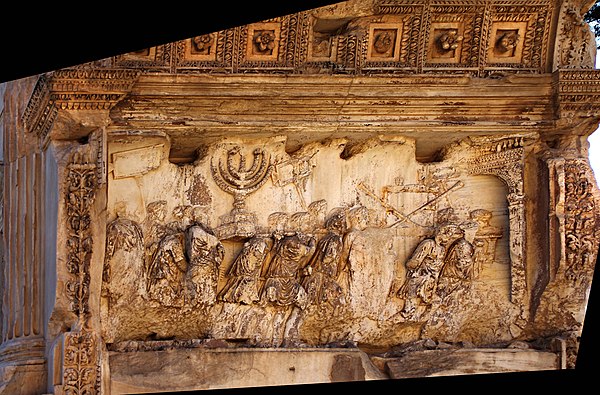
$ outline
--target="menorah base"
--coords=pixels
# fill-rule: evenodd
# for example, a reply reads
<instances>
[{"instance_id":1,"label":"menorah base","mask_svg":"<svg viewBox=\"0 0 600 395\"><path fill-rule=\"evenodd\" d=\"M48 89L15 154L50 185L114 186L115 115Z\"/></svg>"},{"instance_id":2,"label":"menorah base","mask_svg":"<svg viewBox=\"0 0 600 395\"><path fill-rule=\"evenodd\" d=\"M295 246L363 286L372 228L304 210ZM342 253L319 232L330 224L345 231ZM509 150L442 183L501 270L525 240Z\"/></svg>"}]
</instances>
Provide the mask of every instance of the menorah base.
<instances>
[{"instance_id":1,"label":"menorah base","mask_svg":"<svg viewBox=\"0 0 600 395\"><path fill-rule=\"evenodd\" d=\"M257 218L255 214L241 209L233 209L230 213L220 217L220 225L214 230L216 237L222 240L241 240L253 237L256 233L256 228Z\"/></svg>"}]
</instances>

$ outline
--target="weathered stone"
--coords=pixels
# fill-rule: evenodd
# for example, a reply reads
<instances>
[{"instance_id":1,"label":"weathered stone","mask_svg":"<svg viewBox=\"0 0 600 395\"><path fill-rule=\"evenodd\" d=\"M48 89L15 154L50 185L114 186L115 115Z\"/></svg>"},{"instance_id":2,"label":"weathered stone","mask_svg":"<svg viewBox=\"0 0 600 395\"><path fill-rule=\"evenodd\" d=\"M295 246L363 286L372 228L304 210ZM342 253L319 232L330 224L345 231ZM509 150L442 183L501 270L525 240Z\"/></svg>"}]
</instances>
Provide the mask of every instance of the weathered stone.
<instances>
[{"instance_id":1,"label":"weathered stone","mask_svg":"<svg viewBox=\"0 0 600 395\"><path fill-rule=\"evenodd\" d=\"M264 349L223 349L211 350L189 349L173 349L163 351L149 352L111 352L109 358L112 373L111 386L111 393L130 393L188 391L205 389L260 387L264 386L371 380L380 380L385 378L382 372L375 368L366 355L359 350L337 349L288 349L284 351Z\"/></svg>"},{"instance_id":2,"label":"weathered stone","mask_svg":"<svg viewBox=\"0 0 600 395\"><path fill-rule=\"evenodd\" d=\"M457 350L429 350L407 354L399 359L388 361L386 365L391 379L395 379L474 374L497 373L552 370L559 369L559 358L555 353L531 350L516 350L461 349Z\"/></svg>"},{"instance_id":3,"label":"weathered stone","mask_svg":"<svg viewBox=\"0 0 600 395\"><path fill-rule=\"evenodd\" d=\"M582 17L591 2L580 0L499 1L353 0L208 34L1 85L2 199L0 388L4 391L109 394L373 380L392 378L574 368L600 242L600 193L588 161L587 139L599 123L600 72L594 69L593 38Z\"/></svg>"}]
</instances>

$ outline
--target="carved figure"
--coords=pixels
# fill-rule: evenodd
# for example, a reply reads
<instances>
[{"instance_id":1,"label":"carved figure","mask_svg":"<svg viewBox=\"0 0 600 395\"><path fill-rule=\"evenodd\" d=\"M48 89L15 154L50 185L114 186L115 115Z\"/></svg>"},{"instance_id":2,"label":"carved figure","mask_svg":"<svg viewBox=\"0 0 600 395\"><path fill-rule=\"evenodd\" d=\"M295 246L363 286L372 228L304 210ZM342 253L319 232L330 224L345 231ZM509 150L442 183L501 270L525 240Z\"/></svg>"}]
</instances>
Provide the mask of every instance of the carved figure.
<instances>
[{"instance_id":1,"label":"carved figure","mask_svg":"<svg viewBox=\"0 0 600 395\"><path fill-rule=\"evenodd\" d=\"M268 227L272 235L275 240L280 240L285 234L288 226L289 218L289 214L282 212L276 212L270 214L268 218Z\"/></svg>"},{"instance_id":2,"label":"carved figure","mask_svg":"<svg viewBox=\"0 0 600 395\"><path fill-rule=\"evenodd\" d=\"M457 224L460 222L460 218L456 214L454 208L450 207L446 207L448 208L441 209L436 212L436 222L438 226L442 226L452 224Z\"/></svg>"},{"instance_id":3,"label":"carved figure","mask_svg":"<svg viewBox=\"0 0 600 395\"><path fill-rule=\"evenodd\" d=\"M459 227L455 227L453 236L451 234L452 241L444 258L444 264L439 279L436 291L443 298L460 289L468 289L473 279L474 271L474 248L472 244L465 239L465 231Z\"/></svg>"},{"instance_id":4,"label":"carved figure","mask_svg":"<svg viewBox=\"0 0 600 395\"><path fill-rule=\"evenodd\" d=\"M182 306L183 302L182 294L183 284L183 280L188 267L188 262L185 253L185 235L182 231L164 237L159 243L147 270L147 292L150 298L159 302L165 306Z\"/></svg>"},{"instance_id":5,"label":"carved figure","mask_svg":"<svg viewBox=\"0 0 600 395\"><path fill-rule=\"evenodd\" d=\"M104 256L104 268L102 272L103 291L112 303L118 302L123 303L129 303L128 298L123 298L132 288L130 282L131 278L144 278L144 240L141 227L138 223L125 217L126 214L124 205L118 204L116 208L117 213L117 217L106 226L106 252ZM140 281L136 293L143 294L145 286ZM134 296L130 294L127 296Z\"/></svg>"},{"instance_id":6,"label":"carved figure","mask_svg":"<svg viewBox=\"0 0 600 395\"><path fill-rule=\"evenodd\" d=\"M327 204L326 200L322 199L323 200L318 200L310 203L308 207L308 211L311 216L312 226L313 229L316 230L322 229L324 227L325 219L327 208Z\"/></svg>"},{"instance_id":7,"label":"carved figure","mask_svg":"<svg viewBox=\"0 0 600 395\"><path fill-rule=\"evenodd\" d=\"M276 242L274 246L274 254L268 268L267 277L263 290L263 296L269 302L281 306L288 306L294 304L300 304L304 309L307 299L306 294L299 281L300 270L305 266L307 260L315 249L315 239L310 236L297 232L295 233L286 235Z\"/></svg>"},{"instance_id":8,"label":"carved figure","mask_svg":"<svg viewBox=\"0 0 600 395\"><path fill-rule=\"evenodd\" d=\"M229 279L224 287L219 294L218 299L225 302L235 303L250 304L259 301L259 288L258 281L261 270L273 245L273 240L270 236L262 235L257 235L245 243L241 251L234 261L227 273Z\"/></svg>"},{"instance_id":9,"label":"carved figure","mask_svg":"<svg viewBox=\"0 0 600 395\"><path fill-rule=\"evenodd\" d=\"M109 262L116 252L120 250L128 252L138 249L142 249L143 245L143 237L141 228L136 222L126 218L118 217L107 225L106 235L107 235L105 259L105 263L103 273L103 281L110 282L111 278L111 270Z\"/></svg>"},{"instance_id":10,"label":"carved figure","mask_svg":"<svg viewBox=\"0 0 600 395\"><path fill-rule=\"evenodd\" d=\"M483 265L488 265L493 263L495 255L497 241L502 237L502 230L490 225L490 221L492 217L492 213L490 211L481 209L471 211L469 218L477 223L477 230L473 241L474 251L474 277L478 277Z\"/></svg>"},{"instance_id":11,"label":"carved figure","mask_svg":"<svg viewBox=\"0 0 600 395\"><path fill-rule=\"evenodd\" d=\"M200 225L196 225L189 227L186 233L185 243L187 255L189 258L189 267L185 274L186 294L185 296L186 304L192 306L196 305L209 306L215 303L217 295L217 286L219 267L224 257L224 248L220 242L211 232Z\"/></svg>"},{"instance_id":12,"label":"carved figure","mask_svg":"<svg viewBox=\"0 0 600 395\"><path fill-rule=\"evenodd\" d=\"M302 284L308 295L308 304L318 304L327 303L335 308L345 304L345 299L343 291L337 280L343 268L341 259L343 247L343 236L347 229L346 209L342 208L338 208L333 210L326 223L326 228L328 232L317 244L315 252L312 256L304 272L308 275L303 280Z\"/></svg>"},{"instance_id":13,"label":"carved figure","mask_svg":"<svg viewBox=\"0 0 600 395\"><path fill-rule=\"evenodd\" d=\"M164 223L166 216L166 201L161 200L149 203L146 207L146 218L142 224L143 226L144 242L146 250L146 266L150 267L150 262L156 251L160 240L167 235L167 229Z\"/></svg>"},{"instance_id":14,"label":"carved figure","mask_svg":"<svg viewBox=\"0 0 600 395\"><path fill-rule=\"evenodd\" d=\"M294 306L302 310L307 306L308 296L300 281L301 272L315 249L315 238L304 233L309 230L310 222L303 222L300 230L295 232L287 232L282 236L276 235L272 258L266 272L266 278L261 297L261 303L269 303L275 306L277 310L273 319L273 331L272 346L279 346L283 337L283 331L289 332L296 329L295 324L297 312L292 317L288 326L281 328L286 321L287 307ZM294 337L293 333L286 337Z\"/></svg>"},{"instance_id":15,"label":"carved figure","mask_svg":"<svg viewBox=\"0 0 600 395\"><path fill-rule=\"evenodd\" d=\"M178 205L173 210L172 215L175 221L170 222L167 226L170 232L185 231L192 223L192 206L186 205Z\"/></svg>"},{"instance_id":16,"label":"carved figure","mask_svg":"<svg viewBox=\"0 0 600 395\"><path fill-rule=\"evenodd\" d=\"M357 206L348 211L348 219L349 231L344 235L343 242L343 247L341 259L342 264L347 266L348 270L341 272L344 277L340 279L339 283L344 285L353 295L356 287L366 286L370 283L368 279L364 278L356 284L354 280L358 274L360 277L362 273L357 272L357 266L366 263L366 244L368 241L363 237L361 237L362 231L367 227L369 219L369 210L363 206Z\"/></svg>"},{"instance_id":17,"label":"carved figure","mask_svg":"<svg viewBox=\"0 0 600 395\"><path fill-rule=\"evenodd\" d=\"M456 231L459 226L450 224L438 228L433 238L429 238L422 241L416 248L406 264L407 273L405 282L396 294L405 300L401 315L405 318L414 320L418 320L425 311L431 306L436 288L438 277L443 266L447 243Z\"/></svg>"}]
</instances>

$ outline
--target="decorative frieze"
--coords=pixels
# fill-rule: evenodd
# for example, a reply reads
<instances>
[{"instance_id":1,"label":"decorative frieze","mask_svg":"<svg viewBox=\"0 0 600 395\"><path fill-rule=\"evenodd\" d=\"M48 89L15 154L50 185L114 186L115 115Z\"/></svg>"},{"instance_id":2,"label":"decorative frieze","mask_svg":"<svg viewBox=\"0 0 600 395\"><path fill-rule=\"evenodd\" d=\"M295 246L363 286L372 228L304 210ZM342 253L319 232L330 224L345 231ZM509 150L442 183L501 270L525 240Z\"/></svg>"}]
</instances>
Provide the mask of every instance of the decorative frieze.
<instances>
[{"instance_id":1,"label":"decorative frieze","mask_svg":"<svg viewBox=\"0 0 600 395\"><path fill-rule=\"evenodd\" d=\"M594 116L600 109L600 70L594 70L580 69L576 70L568 69L561 69L554 72L554 88L556 92L556 115L558 119L562 119L568 121L572 121L578 118L586 118Z\"/></svg>"},{"instance_id":2,"label":"decorative frieze","mask_svg":"<svg viewBox=\"0 0 600 395\"><path fill-rule=\"evenodd\" d=\"M350 19L340 16L338 23L333 15L321 19L318 12L302 12L192 38L179 42L115 57L114 66L183 73L221 72L232 73L322 73L329 70L338 73L361 75L365 74L399 72L461 72L484 76L510 69L516 72L539 73L547 72L548 45L555 2L548 0L539 0L533 3L521 0L498 2L484 0L476 2L419 2L399 0L395 1L381 0L373 4L372 15Z\"/></svg>"}]
</instances>

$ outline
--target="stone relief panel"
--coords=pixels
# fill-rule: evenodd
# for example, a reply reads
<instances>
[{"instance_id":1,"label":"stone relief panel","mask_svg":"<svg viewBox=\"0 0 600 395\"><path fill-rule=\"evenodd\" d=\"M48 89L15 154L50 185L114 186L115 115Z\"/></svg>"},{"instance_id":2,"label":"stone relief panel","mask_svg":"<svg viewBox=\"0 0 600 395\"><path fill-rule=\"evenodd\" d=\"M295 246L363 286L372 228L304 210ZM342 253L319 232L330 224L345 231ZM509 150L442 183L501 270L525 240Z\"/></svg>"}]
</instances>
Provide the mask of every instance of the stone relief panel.
<instances>
[{"instance_id":1,"label":"stone relief panel","mask_svg":"<svg viewBox=\"0 0 600 395\"><path fill-rule=\"evenodd\" d=\"M130 340L193 339L213 338L256 346L290 346L358 342L384 346L420 338L423 334L476 342L511 338L521 305L511 298L513 253L509 241L514 235L507 184L494 173L478 170L469 160L487 144L470 142L448 151L441 162L420 163L415 160L415 141L401 137L354 142L344 139L310 143L291 153L285 152L286 138L256 139L225 139L209 146L195 163L179 165L168 162L168 142L121 143L121 139L109 136L108 211L111 219L107 227L102 306L103 335L109 344ZM114 164L131 153L138 155L137 169L151 163L151 170L123 175ZM154 166L156 155L149 155L159 146L163 149L159 166ZM499 144L508 153L523 148ZM478 330L483 321L487 330Z\"/></svg>"}]
</instances>

